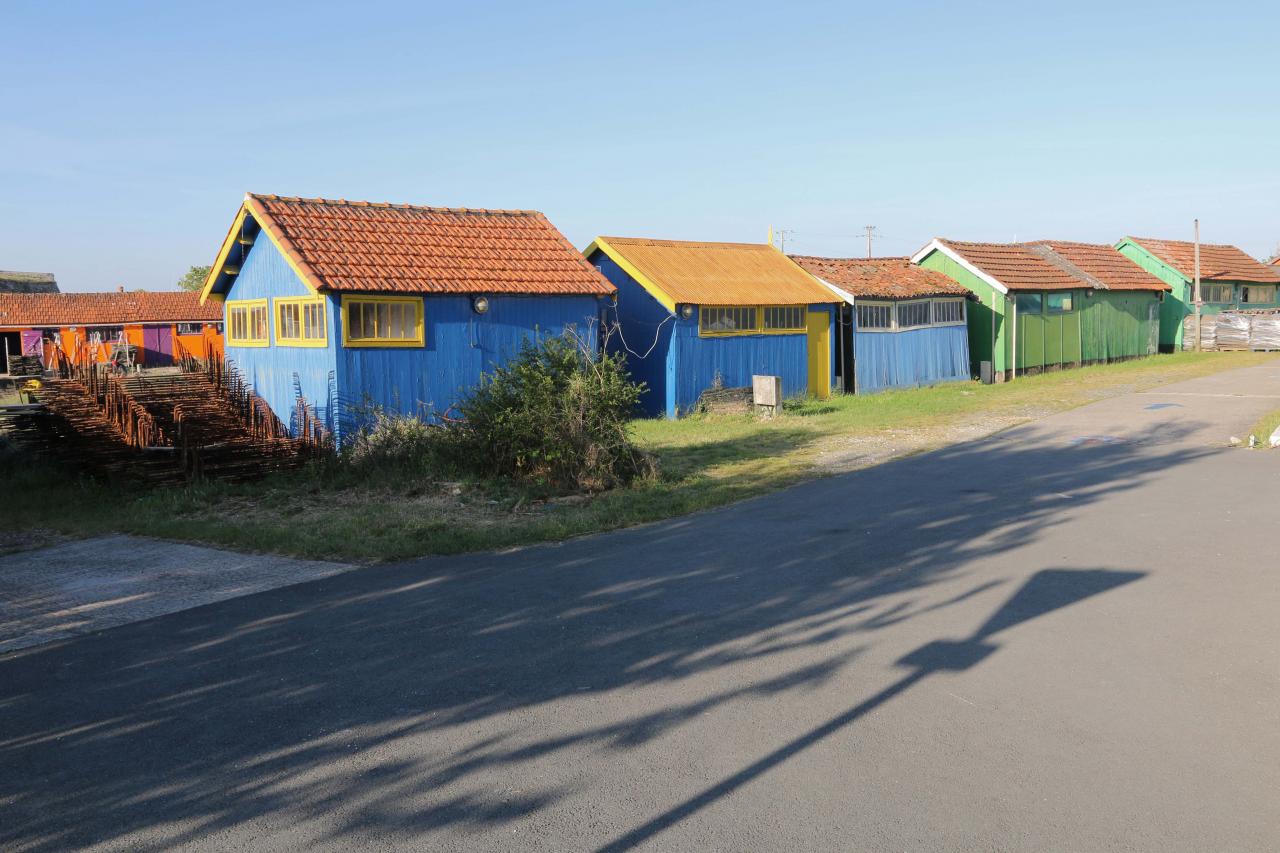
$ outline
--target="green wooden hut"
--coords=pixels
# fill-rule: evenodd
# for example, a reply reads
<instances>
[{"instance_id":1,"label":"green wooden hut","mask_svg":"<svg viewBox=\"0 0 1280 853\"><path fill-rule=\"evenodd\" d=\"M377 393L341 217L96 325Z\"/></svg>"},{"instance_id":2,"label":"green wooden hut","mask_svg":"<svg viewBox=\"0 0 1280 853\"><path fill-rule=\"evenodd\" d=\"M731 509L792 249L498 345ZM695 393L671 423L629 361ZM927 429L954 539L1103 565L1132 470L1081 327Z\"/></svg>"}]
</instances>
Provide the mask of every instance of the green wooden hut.
<instances>
[{"instance_id":1,"label":"green wooden hut","mask_svg":"<svg viewBox=\"0 0 1280 853\"><path fill-rule=\"evenodd\" d=\"M1212 314L1227 310L1279 308L1280 267L1259 261L1233 245L1200 243L1200 260L1202 313ZM1190 242L1147 238L1125 237L1116 244L1117 250L1171 287L1171 298L1165 301L1161 313L1160 347L1163 352L1182 348L1185 318L1194 312L1195 243Z\"/></svg>"},{"instance_id":2,"label":"green wooden hut","mask_svg":"<svg viewBox=\"0 0 1280 853\"><path fill-rule=\"evenodd\" d=\"M1169 286L1108 245L1057 241L1005 244L962 242L938 238L913 255L913 263L941 272L973 292L978 299L968 309L969 348L974 375L980 376L982 363L990 362L993 381L1004 381L1019 375L1095 363L1117 361L1154 354L1158 347L1160 308Z\"/></svg>"}]
</instances>

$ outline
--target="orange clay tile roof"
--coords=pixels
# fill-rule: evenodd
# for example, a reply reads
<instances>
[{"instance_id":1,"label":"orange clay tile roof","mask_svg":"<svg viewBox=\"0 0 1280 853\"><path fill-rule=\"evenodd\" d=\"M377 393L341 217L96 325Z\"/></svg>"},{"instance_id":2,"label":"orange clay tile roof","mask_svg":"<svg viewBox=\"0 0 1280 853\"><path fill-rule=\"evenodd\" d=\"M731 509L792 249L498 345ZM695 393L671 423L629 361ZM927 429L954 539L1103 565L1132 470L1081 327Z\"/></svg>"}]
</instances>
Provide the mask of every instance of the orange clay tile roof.
<instances>
[{"instance_id":1,"label":"orange clay tile roof","mask_svg":"<svg viewBox=\"0 0 1280 853\"><path fill-rule=\"evenodd\" d=\"M1168 285L1144 271L1109 245L1053 241L1007 244L978 243L938 240L1011 290L1051 290L1081 288L1112 290L1169 290Z\"/></svg>"},{"instance_id":2,"label":"orange clay tile roof","mask_svg":"<svg viewBox=\"0 0 1280 853\"><path fill-rule=\"evenodd\" d=\"M1170 286L1150 273L1109 245L1050 240L1037 243L1032 245L1047 247L1051 253L1049 259L1056 263L1064 262L1067 268L1094 282L1091 286L1097 289L1116 290L1169 290Z\"/></svg>"},{"instance_id":3,"label":"orange clay tile roof","mask_svg":"<svg viewBox=\"0 0 1280 853\"><path fill-rule=\"evenodd\" d=\"M313 285L319 290L407 293L610 294L616 290L541 213L535 211L460 209L249 194L244 202L261 226L268 230Z\"/></svg>"},{"instance_id":4,"label":"orange clay tile roof","mask_svg":"<svg viewBox=\"0 0 1280 853\"><path fill-rule=\"evenodd\" d=\"M0 327L14 327L27 328L186 322L216 322L222 320L222 306L216 303L200 304L200 294L191 292L97 292L93 293L0 293Z\"/></svg>"},{"instance_id":5,"label":"orange clay tile roof","mask_svg":"<svg viewBox=\"0 0 1280 853\"><path fill-rule=\"evenodd\" d=\"M622 258L676 303L707 305L792 305L836 302L836 296L777 249L767 244L683 241L616 237L598 237L595 245L616 260Z\"/></svg>"},{"instance_id":6,"label":"orange clay tile roof","mask_svg":"<svg viewBox=\"0 0 1280 853\"><path fill-rule=\"evenodd\" d=\"M811 274L853 296L897 298L905 298L946 295L966 295L968 290L941 273L914 265L905 257L863 259L853 258L831 258L791 255L794 261Z\"/></svg>"},{"instance_id":7,"label":"orange clay tile roof","mask_svg":"<svg viewBox=\"0 0 1280 853\"><path fill-rule=\"evenodd\" d=\"M1280 283L1280 271L1253 258L1235 246L1202 243L1200 247L1201 279L1207 281L1220 280L1271 283ZM1132 241L1174 268L1190 281L1194 278L1194 242L1166 240L1151 238L1127 237Z\"/></svg>"}]
</instances>

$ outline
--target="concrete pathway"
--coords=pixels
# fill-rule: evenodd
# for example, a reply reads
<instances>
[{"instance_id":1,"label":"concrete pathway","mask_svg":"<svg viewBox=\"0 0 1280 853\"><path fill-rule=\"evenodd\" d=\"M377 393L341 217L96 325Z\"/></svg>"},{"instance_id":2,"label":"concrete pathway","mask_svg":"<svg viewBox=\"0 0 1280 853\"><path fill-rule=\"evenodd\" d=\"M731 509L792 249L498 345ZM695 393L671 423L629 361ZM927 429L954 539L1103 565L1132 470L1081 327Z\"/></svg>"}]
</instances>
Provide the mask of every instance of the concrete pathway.
<instances>
[{"instance_id":1,"label":"concrete pathway","mask_svg":"<svg viewBox=\"0 0 1280 853\"><path fill-rule=\"evenodd\" d=\"M0 656L0 850L52 851L61 849L651 851L857 850L1274 851L1280 846L1280 572L1275 534L1280 503L1280 453L1224 447L1280 401L1280 363L1108 400L953 448L799 486L712 512L552 546L371 567Z\"/></svg>"},{"instance_id":2,"label":"concrete pathway","mask_svg":"<svg viewBox=\"0 0 1280 853\"><path fill-rule=\"evenodd\" d=\"M280 586L326 577L352 567L344 564L301 560L269 555L250 555L198 546L119 535L69 542L46 548L0 556L0 653L89 633Z\"/></svg>"}]
</instances>

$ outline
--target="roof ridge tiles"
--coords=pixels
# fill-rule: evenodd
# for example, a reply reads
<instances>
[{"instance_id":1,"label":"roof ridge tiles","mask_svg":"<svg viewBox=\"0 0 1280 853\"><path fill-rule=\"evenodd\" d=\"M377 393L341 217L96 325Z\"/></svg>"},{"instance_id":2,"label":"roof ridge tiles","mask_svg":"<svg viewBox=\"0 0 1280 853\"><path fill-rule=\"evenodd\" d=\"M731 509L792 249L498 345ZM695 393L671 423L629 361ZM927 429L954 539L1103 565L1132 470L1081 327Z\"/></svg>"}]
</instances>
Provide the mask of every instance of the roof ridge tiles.
<instances>
[{"instance_id":1,"label":"roof ridge tiles","mask_svg":"<svg viewBox=\"0 0 1280 853\"><path fill-rule=\"evenodd\" d=\"M249 192L245 195L260 201L279 202L290 204L310 204L333 207L366 207L370 208L414 210L429 212L477 215L544 216L541 211L529 209L498 209L438 206L359 200L335 199L319 197L285 196L281 195Z\"/></svg>"}]
</instances>

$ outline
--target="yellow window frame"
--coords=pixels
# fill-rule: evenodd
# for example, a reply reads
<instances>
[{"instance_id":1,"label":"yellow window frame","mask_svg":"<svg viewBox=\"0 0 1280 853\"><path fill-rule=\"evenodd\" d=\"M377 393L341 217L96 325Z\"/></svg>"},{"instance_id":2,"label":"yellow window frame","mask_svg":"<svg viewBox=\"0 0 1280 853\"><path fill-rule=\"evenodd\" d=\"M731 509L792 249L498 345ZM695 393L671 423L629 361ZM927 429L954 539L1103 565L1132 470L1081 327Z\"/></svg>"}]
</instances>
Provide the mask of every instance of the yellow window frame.
<instances>
[{"instance_id":1,"label":"yellow window frame","mask_svg":"<svg viewBox=\"0 0 1280 853\"><path fill-rule=\"evenodd\" d=\"M790 335L807 333L807 325L808 305L756 304L758 305L700 305L698 315L698 328L700 337L722 337L752 335ZM752 328L723 331L708 331L702 325L703 313L706 309L717 310L753 309L755 313L755 323ZM765 328L765 312L771 309L799 310L801 323L797 327L777 328Z\"/></svg>"},{"instance_id":2,"label":"yellow window frame","mask_svg":"<svg viewBox=\"0 0 1280 853\"><path fill-rule=\"evenodd\" d=\"M271 320L267 298L245 300L230 300L224 303L226 311L226 342L227 346L248 347L269 347ZM255 309L262 309L266 318L265 334L260 338L247 336L252 333L253 317ZM243 331L247 334L237 337L234 315L237 310L245 311Z\"/></svg>"},{"instance_id":3,"label":"yellow window frame","mask_svg":"<svg viewBox=\"0 0 1280 853\"><path fill-rule=\"evenodd\" d=\"M327 321L327 299L323 296L304 296L273 298L274 314L274 341L277 346L323 348L328 346ZM306 337L308 308L319 308L319 337ZM297 305L297 336L290 335L292 321L286 323L283 316L286 309Z\"/></svg>"},{"instance_id":4,"label":"yellow window frame","mask_svg":"<svg viewBox=\"0 0 1280 853\"><path fill-rule=\"evenodd\" d=\"M343 347L354 348L421 347L425 346L424 309L424 299L419 297L344 295L341 302L343 343ZM354 306L368 304L404 305L413 307L415 321L414 325L415 337L409 338L352 337L351 311Z\"/></svg>"}]
</instances>

